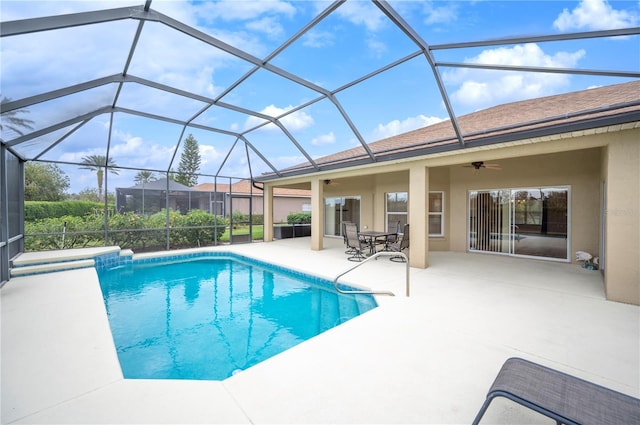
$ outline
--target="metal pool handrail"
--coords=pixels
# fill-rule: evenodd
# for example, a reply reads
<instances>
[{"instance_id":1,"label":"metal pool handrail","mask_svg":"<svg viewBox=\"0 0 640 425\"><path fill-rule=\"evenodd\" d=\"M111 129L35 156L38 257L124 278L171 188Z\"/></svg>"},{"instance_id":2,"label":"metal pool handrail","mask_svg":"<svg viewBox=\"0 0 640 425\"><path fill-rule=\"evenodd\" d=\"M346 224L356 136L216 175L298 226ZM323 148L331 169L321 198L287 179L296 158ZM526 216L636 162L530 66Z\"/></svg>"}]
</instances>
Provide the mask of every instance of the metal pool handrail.
<instances>
[{"instance_id":1,"label":"metal pool handrail","mask_svg":"<svg viewBox=\"0 0 640 425\"><path fill-rule=\"evenodd\" d=\"M406 297L410 297L409 261L407 255L401 252L380 251L368 257L361 262L357 263L352 267L343 272L336 277L333 282L336 291L343 294L371 294L395 296L394 292L388 291L360 290L343 290L338 287L338 279L353 270L359 267L369 261L383 255L394 256L402 256L405 260L406 268L405 272L406 280Z\"/></svg>"}]
</instances>

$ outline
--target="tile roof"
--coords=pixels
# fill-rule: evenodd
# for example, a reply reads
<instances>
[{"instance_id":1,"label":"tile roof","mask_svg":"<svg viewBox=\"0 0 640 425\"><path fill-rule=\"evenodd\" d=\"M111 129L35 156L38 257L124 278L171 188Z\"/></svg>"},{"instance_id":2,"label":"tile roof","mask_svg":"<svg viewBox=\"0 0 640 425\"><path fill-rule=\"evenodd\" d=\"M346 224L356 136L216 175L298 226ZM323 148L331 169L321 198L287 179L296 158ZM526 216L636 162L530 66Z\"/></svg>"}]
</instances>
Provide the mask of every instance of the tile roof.
<instances>
[{"instance_id":1,"label":"tile roof","mask_svg":"<svg viewBox=\"0 0 640 425\"><path fill-rule=\"evenodd\" d=\"M562 132L561 126L580 123L584 123L585 128L595 128L608 124L602 124L602 119L633 112L635 114L630 121L637 121L640 114L640 80L625 83L510 103L496 106L459 117L457 121L465 143L465 147L523 139L529 137L533 134L542 135ZM370 143L368 146L378 160L400 154L408 157L412 153L418 155L447 150L457 149L461 147L450 119L432 125ZM342 164L346 166L358 161L371 162L363 146L354 148L316 159L316 163L321 166ZM314 171L310 164L306 163L286 169L286 171Z\"/></svg>"},{"instance_id":2,"label":"tile roof","mask_svg":"<svg viewBox=\"0 0 640 425\"><path fill-rule=\"evenodd\" d=\"M214 183L204 183L194 186L193 189L212 192L216 190L219 192L229 192L231 187L231 193L242 194L248 194L253 192L253 195L262 196L262 191L255 188L251 188L250 180L244 179L230 185L228 184L218 183L214 187ZM311 196L311 192L308 190L281 188L274 188L274 196L303 197L307 197Z\"/></svg>"}]
</instances>

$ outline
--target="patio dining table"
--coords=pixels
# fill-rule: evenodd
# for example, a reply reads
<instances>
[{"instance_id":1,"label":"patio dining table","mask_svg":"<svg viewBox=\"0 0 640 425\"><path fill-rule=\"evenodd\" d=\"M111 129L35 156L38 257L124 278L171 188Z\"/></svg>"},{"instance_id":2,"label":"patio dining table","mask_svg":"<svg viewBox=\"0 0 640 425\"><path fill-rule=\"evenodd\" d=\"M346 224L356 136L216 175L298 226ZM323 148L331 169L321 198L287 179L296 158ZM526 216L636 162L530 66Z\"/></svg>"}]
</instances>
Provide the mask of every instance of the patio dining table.
<instances>
[{"instance_id":1,"label":"patio dining table","mask_svg":"<svg viewBox=\"0 0 640 425\"><path fill-rule=\"evenodd\" d=\"M376 252L376 244L385 244L389 237L393 236L397 236L397 232L379 231L362 231L357 234L363 238L369 246L370 250L370 256Z\"/></svg>"}]
</instances>

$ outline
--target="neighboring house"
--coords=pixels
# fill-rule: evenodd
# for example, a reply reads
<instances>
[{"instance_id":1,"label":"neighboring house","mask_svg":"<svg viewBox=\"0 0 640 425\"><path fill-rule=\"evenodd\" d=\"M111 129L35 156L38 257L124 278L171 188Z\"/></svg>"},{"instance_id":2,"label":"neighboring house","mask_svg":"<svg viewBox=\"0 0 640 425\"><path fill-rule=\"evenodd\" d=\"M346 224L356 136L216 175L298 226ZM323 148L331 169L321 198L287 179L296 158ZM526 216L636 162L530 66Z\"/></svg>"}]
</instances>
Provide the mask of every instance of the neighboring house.
<instances>
[{"instance_id":1,"label":"neighboring house","mask_svg":"<svg viewBox=\"0 0 640 425\"><path fill-rule=\"evenodd\" d=\"M305 187L312 191L312 226L311 249L323 249L323 236L340 236L341 221L354 221L364 228L383 230L400 221L410 223L410 266L421 268L429 266L429 251L446 251L526 257L537 260L575 262L576 251L586 251L598 257L608 299L640 305L640 81L506 104L458 117L456 129L450 120L368 144L368 152L362 146L315 160L320 171L304 165L260 177L265 186L267 208L275 202L277 192L288 187ZM265 215L265 241L273 240L269 219Z\"/></svg>"},{"instance_id":2,"label":"neighboring house","mask_svg":"<svg viewBox=\"0 0 640 425\"><path fill-rule=\"evenodd\" d=\"M250 210L254 214L263 214L264 198L261 184L253 186L249 180L241 180L235 183L203 183L195 186L191 189L207 192L206 193L225 192L225 205L227 205L227 214L238 211L244 214L248 214ZM310 204L311 192L306 190L287 188L278 188L274 191L273 208L273 222L280 223L286 222L287 216L292 213L303 212L309 212L311 209ZM219 179L225 181L229 179Z\"/></svg>"},{"instance_id":3,"label":"neighboring house","mask_svg":"<svg viewBox=\"0 0 640 425\"><path fill-rule=\"evenodd\" d=\"M166 207L166 199L165 194L169 189L169 209L186 213L192 209L198 209L219 215L228 216L234 212L238 211L244 214L263 214L263 193L260 185L252 186L250 180L241 180L231 184L227 183L205 183L190 187L181 184L171 180L167 183L167 179L160 179L151 182L127 188L116 188L116 206L118 212L133 212L147 215L155 213ZM295 189L278 189L275 194L274 211L275 222L285 222L288 214L298 212L310 211L310 191ZM221 178L220 180L229 181Z\"/></svg>"},{"instance_id":4,"label":"neighboring house","mask_svg":"<svg viewBox=\"0 0 640 425\"><path fill-rule=\"evenodd\" d=\"M169 210L179 211L184 214L193 209L197 209L212 212L212 207L218 201L224 202L225 195L209 192L205 192L186 186L174 181L164 178L127 188L116 188L116 208L118 212L134 212L138 214L148 215L153 214L167 207L167 199L166 194L169 190L168 205Z\"/></svg>"}]
</instances>

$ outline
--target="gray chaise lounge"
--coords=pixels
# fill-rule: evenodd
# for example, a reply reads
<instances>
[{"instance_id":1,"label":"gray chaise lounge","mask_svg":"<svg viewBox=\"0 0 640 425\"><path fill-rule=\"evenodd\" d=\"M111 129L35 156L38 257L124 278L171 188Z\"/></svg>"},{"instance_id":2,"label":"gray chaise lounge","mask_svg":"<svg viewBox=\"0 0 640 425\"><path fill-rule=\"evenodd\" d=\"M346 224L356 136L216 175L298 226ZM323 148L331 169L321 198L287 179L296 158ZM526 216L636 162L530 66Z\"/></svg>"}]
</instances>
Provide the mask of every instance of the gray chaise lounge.
<instances>
[{"instance_id":1,"label":"gray chaise lounge","mask_svg":"<svg viewBox=\"0 0 640 425\"><path fill-rule=\"evenodd\" d=\"M554 419L559 424L574 425L578 424L611 425L640 425L640 399L635 398L526 360L518 358L510 358L503 365L488 393L485 401L472 424L478 424L494 397L504 397Z\"/></svg>"}]
</instances>

